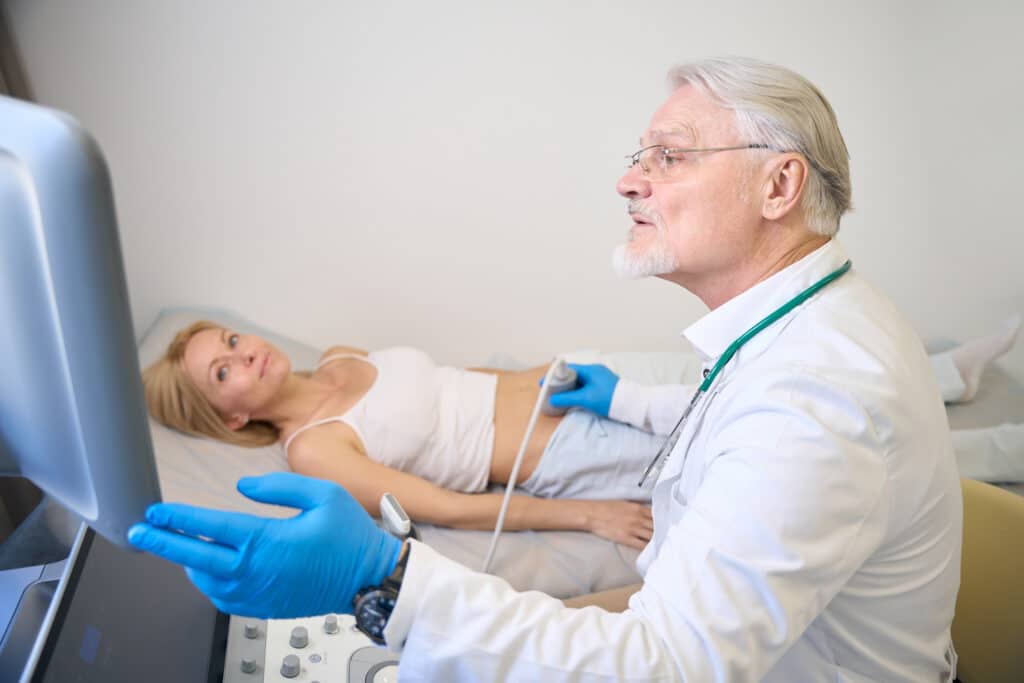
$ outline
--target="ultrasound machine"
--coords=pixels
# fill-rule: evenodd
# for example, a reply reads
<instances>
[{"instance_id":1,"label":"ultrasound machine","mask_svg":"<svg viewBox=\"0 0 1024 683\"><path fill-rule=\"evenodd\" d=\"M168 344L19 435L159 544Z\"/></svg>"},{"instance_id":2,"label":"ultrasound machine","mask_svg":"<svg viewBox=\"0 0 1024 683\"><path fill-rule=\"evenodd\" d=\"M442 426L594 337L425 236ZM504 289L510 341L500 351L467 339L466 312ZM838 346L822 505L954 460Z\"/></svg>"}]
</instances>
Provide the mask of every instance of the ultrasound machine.
<instances>
[{"instance_id":1,"label":"ultrasound machine","mask_svg":"<svg viewBox=\"0 0 1024 683\"><path fill-rule=\"evenodd\" d=\"M59 112L0 95L0 476L21 476L33 481L76 527L67 557L47 564L18 566L0 571L0 682L203 682L338 681L379 682L397 680L397 655L377 646L354 628L352 616L331 614L304 619L262 621L221 614L189 581L181 568L128 547L126 531L160 495L142 389L109 175L97 144L73 119Z\"/></svg>"}]
</instances>

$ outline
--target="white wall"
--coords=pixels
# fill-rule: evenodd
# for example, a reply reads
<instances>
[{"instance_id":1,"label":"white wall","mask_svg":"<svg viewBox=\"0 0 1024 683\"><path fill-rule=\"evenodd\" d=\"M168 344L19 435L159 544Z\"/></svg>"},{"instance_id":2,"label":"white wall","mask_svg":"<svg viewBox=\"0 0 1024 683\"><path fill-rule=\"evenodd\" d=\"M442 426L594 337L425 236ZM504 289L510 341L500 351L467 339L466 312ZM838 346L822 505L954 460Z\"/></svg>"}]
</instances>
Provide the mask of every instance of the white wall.
<instances>
[{"instance_id":1,"label":"white wall","mask_svg":"<svg viewBox=\"0 0 1024 683\"><path fill-rule=\"evenodd\" d=\"M474 364L498 349L532 361L569 348L680 349L676 333L705 310L694 297L661 281L623 282L610 273L609 254L630 223L613 186L651 113L666 94L663 74L672 63L708 55L743 54L782 63L806 75L832 100L851 151L856 211L845 219L841 236L859 269L893 297L922 335L960 338L987 331L1011 311L1024 311L1024 221L1020 216L1024 49L1018 36L1024 13L1020 2L827 2L804 0L697 2L458 2L272 2L7 0L7 7L37 98L76 115L97 137L111 165L137 331L142 331L163 305L221 305L310 343L376 346L397 343L419 344L443 361ZM1024 343L1006 364L1024 368Z\"/></svg>"}]
</instances>

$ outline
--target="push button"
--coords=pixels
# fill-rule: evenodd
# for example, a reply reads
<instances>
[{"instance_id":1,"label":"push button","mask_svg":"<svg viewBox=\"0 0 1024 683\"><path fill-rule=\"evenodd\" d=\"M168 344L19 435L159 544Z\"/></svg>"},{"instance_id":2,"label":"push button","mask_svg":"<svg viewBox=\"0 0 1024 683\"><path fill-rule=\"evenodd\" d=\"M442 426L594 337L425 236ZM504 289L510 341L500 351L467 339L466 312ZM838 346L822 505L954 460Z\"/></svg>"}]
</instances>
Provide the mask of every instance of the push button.
<instances>
[{"instance_id":1,"label":"push button","mask_svg":"<svg viewBox=\"0 0 1024 683\"><path fill-rule=\"evenodd\" d=\"M300 661L297 655L293 654L288 654L283 660L280 672L283 677L288 678L296 678L300 672Z\"/></svg>"},{"instance_id":2,"label":"push button","mask_svg":"<svg viewBox=\"0 0 1024 683\"><path fill-rule=\"evenodd\" d=\"M308 632L306 628L302 626L296 626L292 631L290 636L289 643L293 648L300 649L305 648L308 644Z\"/></svg>"}]
</instances>

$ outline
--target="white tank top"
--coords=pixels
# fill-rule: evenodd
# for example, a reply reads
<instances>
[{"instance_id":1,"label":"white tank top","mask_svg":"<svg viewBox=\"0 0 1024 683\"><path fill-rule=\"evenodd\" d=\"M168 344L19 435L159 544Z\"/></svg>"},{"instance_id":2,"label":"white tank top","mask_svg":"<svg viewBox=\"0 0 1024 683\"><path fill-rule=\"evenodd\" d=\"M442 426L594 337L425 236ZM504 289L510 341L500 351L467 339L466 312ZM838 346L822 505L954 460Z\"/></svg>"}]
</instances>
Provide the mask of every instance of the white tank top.
<instances>
[{"instance_id":1,"label":"white tank top","mask_svg":"<svg viewBox=\"0 0 1024 683\"><path fill-rule=\"evenodd\" d=\"M313 421L299 428L284 442L285 453L294 438L307 429L331 422L340 422L349 425L360 439L368 456L374 461L417 476L449 489L462 492L478 492L484 490L488 483L494 436L494 408L497 378L493 375L438 365L424 352L410 347L397 347L371 352L366 356L350 354L336 355L323 359L317 368L340 358L356 358L373 364L377 371L377 378L364 396L345 414Z\"/></svg>"}]
</instances>

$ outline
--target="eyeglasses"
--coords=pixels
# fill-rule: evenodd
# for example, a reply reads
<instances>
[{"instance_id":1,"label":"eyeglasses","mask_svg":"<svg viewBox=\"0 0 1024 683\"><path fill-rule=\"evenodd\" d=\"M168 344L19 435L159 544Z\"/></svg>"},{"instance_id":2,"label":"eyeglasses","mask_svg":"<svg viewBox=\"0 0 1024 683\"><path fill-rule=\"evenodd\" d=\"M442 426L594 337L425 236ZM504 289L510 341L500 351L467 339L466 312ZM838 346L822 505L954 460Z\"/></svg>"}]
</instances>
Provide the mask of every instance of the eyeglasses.
<instances>
[{"instance_id":1,"label":"eyeglasses","mask_svg":"<svg viewBox=\"0 0 1024 683\"><path fill-rule=\"evenodd\" d=\"M685 168L686 154L752 149L760 149L780 151L767 144L759 143L753 143L744 145L702 148L669 148L662 145L654 145L643 148L633 154L626 157L629 161L627 169L639 165L647 180L654 182L675 178Z\"/></svg>"}]
</instances>

